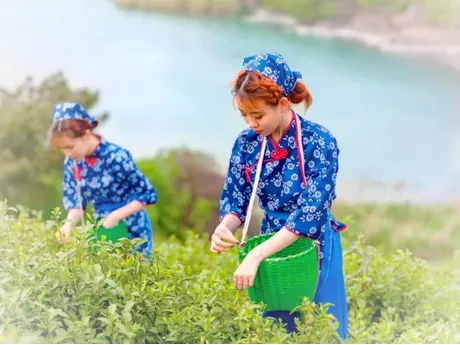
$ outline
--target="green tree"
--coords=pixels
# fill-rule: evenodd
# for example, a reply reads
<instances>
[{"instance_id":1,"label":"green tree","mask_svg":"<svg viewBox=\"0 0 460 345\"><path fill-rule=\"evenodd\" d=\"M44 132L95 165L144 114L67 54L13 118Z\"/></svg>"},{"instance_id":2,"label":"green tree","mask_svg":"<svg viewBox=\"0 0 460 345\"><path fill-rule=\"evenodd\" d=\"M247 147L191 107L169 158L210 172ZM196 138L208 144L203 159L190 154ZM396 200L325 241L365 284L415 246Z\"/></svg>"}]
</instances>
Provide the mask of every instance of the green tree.
<instances>
[{"instance_id":1,"label":"green tree","mask_svg":"<svg viewBox=\"0 0 460 345\"><path fill-rule=\"evenodd\" d=\"M58 102L69 101L79 102L89 110L95 106L99 98L99 93L85 88L73 89L61 72L57 72L39 83L35 83L31 77L27 77L15 90L0 89L0 159L1 163L0 176L0 198L8 200L10 204L14 205L19 203L30 208L47 212L54 206L61 205L62 156L61 152L53 152L46 146L45 139L51 120L52 107ZM108 117L107 113L101 115L100 120L105 121Z\"/></svg>"}]
</instances>

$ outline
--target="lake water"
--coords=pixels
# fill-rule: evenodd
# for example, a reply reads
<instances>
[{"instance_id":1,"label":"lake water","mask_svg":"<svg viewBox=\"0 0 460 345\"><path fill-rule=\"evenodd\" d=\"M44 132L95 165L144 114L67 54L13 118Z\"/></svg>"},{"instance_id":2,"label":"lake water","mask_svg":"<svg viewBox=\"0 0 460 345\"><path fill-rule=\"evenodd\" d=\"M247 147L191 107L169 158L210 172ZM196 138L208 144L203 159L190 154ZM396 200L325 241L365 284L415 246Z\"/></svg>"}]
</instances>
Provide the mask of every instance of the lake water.
<instances>
[{"instance_id":1,"label":"lake water","mask_svg":"<svg viewBox=\"0 0 460 345\"><path fill-rule=\"evenodd\" d=\"M386 55L354 45L338 41L301 37L270 26L244 23L234 19L207 19L165 14L147 14L121 11L109 0L3 0L0 4L0 85L13 88L28 75L41 79L61 69L74 86L87 86L101 91L101 100L97 109L111 112L111 121L102 129L105 137L130 149L136 157L152 156L161 148L183 146L203 150L215 156L225 169L233 141L245 124L233 106L228 84L238 71L243 56L266 51L277 51L284 55L293 69L301 71L313 95L314 105L304 116L321 123L334 132L341 148L339 198L352 200L365 199L383 200L406 199L423 202L455 201L460 193L460 77L452 71ZM394 190L393 185L404 185L403 191Z\"/></svg>"}]
</instances>

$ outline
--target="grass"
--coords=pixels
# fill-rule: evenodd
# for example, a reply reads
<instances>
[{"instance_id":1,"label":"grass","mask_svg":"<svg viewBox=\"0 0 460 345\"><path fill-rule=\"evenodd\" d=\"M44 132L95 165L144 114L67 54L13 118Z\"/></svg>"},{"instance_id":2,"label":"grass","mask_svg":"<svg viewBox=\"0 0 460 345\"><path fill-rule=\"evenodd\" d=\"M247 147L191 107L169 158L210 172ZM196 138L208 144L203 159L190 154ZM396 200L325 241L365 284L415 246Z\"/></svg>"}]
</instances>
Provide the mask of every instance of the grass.
<instances>
[{"instance_id":1,"label":"grass","mask_svg":"<svg viewBox=\"0 0 460 345\"><path fill-rule=\"evenodd\" d=\"M409 249L417 256L430 261L451 260L460 246L460 207L455 205L449 206L442 205L422 206L407 203L395 204L354 204L338 203L334 208L334 213L338 219L348 219L351 226L344 235L352 239L359 234L365 234L367 243L382 248L386 253L396 249Z\"/></svg>"}]
</instances>

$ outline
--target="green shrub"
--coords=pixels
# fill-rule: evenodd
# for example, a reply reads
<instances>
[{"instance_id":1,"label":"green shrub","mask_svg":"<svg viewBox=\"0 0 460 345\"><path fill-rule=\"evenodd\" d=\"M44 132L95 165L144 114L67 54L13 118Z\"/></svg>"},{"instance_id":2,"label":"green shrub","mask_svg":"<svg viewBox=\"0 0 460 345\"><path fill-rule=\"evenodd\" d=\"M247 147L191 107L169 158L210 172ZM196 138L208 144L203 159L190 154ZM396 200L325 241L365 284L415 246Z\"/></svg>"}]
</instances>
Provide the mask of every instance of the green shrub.
<instances>
[{"instance_id":1,"label":"green shrub","mask_svg":"<svg viewBox=\"0 0 460 345\"><path fill-rule=\"evenodd\" d=\"M353 321L353 332L356 342L410 343L414 342L429 343L447 343L458 342L460 334L460 290L459 281L454 279L454 272L439 271L432 268L424 261L413 257L409 251L398 250L390 257L383 256L381 252L372 246L363 246L359 240L348 248L346 259L346 273L350 311L350 317Z\"/></svg>"},{"instance_id":2,"label":"green shrub","mask_svg":"<svg viewBox=\"0 0 460 345\"><path fill-rule=\"evenodd\" d=\"M225 177L217 171L218 165L212 158L200 152L182 149L177 151L172 149L159 153L151 159L142 159L137 162L139 168L153 184L157 190L159 201L156 205L147 208L154 230L165 236L174 236L182 241L185 239L185 230L192 230L201 233L212 233L219 222L216 218L218 204Z\"/></svg>"}]
</instances>

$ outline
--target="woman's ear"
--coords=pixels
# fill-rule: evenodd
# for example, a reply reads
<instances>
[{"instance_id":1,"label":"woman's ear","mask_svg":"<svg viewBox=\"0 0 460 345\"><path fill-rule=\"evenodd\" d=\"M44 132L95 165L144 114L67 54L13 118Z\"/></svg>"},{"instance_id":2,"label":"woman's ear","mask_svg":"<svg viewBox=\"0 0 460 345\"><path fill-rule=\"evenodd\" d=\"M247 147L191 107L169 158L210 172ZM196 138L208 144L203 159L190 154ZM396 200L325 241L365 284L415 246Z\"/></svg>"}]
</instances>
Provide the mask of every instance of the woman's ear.
<instances>
[{"instance_id":1,"label":"woman's ear","mask_svg":"<svg viewBox=\"0 0 460 345\"><path fill-rule=\"evenodd\" d=\"M93 134L91 130L90 129L86 129L83 136L84 136L85 139L89 139Z\"/></svg>"},{"instance_id":2,"label":"woman's ear","mask_svg":"<svg viewBox=\"0 0 460 345\"><path fill-rule=\"evenodd\" d=\"M280 110L283 112L285 112L289 110L290 104L289 100L285 97L282 97L279 102Z\"/></svg>"}]
</instances>

